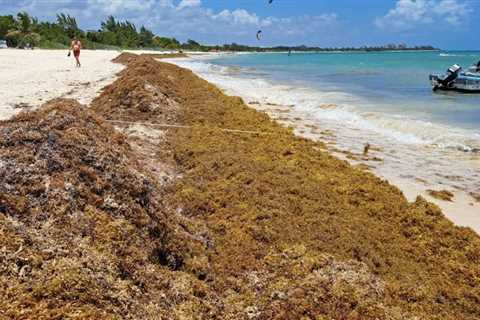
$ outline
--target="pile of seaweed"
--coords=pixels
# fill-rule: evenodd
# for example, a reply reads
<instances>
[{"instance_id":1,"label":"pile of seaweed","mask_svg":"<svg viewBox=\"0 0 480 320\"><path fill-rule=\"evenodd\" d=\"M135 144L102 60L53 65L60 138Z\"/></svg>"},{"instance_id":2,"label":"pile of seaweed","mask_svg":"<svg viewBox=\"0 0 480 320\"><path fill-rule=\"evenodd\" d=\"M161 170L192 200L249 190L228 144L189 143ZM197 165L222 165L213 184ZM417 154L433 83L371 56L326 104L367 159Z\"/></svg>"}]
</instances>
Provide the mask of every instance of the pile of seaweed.
<instances>
[{"instance_id":1,"label":"pile of seaweed","mask_svg":"<svg viewBox=\"0 0 480 320\"><path fill-rule=\"evenodd\" d=\"M127 65L138 58L139 55L129 52L122 52L120 55L113 59L112 58L112 62ZM180 58L184 58L188 57L186 54L182 53L168 53L146 54L144 53L140 55L142 56L146 56L151 57L157 59Z\"/></svg>"},{"instance_id":2,"label":"pile of seaweed","mask_svg":"<svg viewBox=\"0 0 480 320\"><path fill-rule=\"evenodd\" d=\"M142 122L143 121L173 124L177 122L177 117L179 105L178 94L176 88L176 83L181 80L174 74L167 75L164 69L151 67L155 62L152 57L145 55L140 56L134 55L135 59L130 61L127 68L119 73L119 79L112 84L107 86L103 89L102 94L93 101L90 108L108 119ZM122 53L117 60L121 60L133 54Z\"/></svg>"},{"instance_id":3,"label":"pile of seaweed","mask_svg":"<svg viewBox=\"0 0 480 320\"><path fill-rule=\"evenodd\" d=\"M183 176L172 193L173 200L186 216L194 216L205 220L211 229L215 249L210 252L213 271L221 276L214 285L216 291L221 292L226 300L238 302L237 308L246 307L259 318L298 319L302 317L313 318L322 315L326 318L405 319L418 317L424 319L476 319L480 316L480 238L471 229L456 227L444 217L439 208L419 197L414 203L409 203L397 188L367 172L353 168L322 150L323 145L294 136L290 130L278 126L264 115L246 107L241 99L226 96L206 82L185 72L192 79L178 85L182 100L183 124L196 126L200 120L204 129L180 131L170 137L175 151L175 158ZM265 135L236 134L207 130L215 126L269 132Z\"/></svg>"},{"instance_id":4,"label":"pile of seaweed","mask_svg":"<svg viewBox=\"0 0 480 320\"><path fill-rule=\"evenodd\" d=\"M201 300L210 294L194 273L183 272L191 265L193 250L200 253L203 245L191 240L192 236L184 231L189 222L182 222L168 214L162 199L162 193L156 180L140 166L125 137L91 111L71 100L55 100L45 105L38 111L21 114L0 125L0 318L45 319L76 318L89 319L118 318L143 319L150 318L171 319L169 314L174 310L207 314L215 308Z\"/></svg>"},{"instance_id":5,"label":"pile of seaweed","mask_svg":"<svg viewBox=\"0 0 480 320\"><path fill-rule=\"evenodd\" d=\"M0 297L0 316L15 318L49 317L86 318L183 319L480 319L480 238L470 229L457 227L445 218L439 208L420 198L410 204L396 187L327 153L323 144L296 137L291 130L272 121L264 114L247 107L240 98L226 96L219 89L184 69L142 55L132 57L115 82L105 88L88 111L72 101L58 100L33 113L25 113L0 125ZM152 134L146 122L176 125L162 130L161 139L153 144L151 135L143 135L144 143L114 130L108 121L122 121L126 133L130 127ZM150 169L165 163L175 168L177 179L163 185ZM253 131L265 134L225 131L219 128Z\"/></svg>"},{"instance_id":6,"label":"pile of seaweed","mask_svg":"<svg viewBox=\"0 0 480 320\"><path fill-rule=\"evenodd\" d=\"M133 53L127 52L122 52L120 55L113 59L112 58L112 62L121 64L128 65L128 63L136 59L138 55Z\"/></svg>"},{"instance_id":7,"label":"pile of seaweed","mask_svg":"<svg viewBox=\"0 0 480 320\"><path fill-rule=\"evenodd\" d=\"M187 54L183 53L179 52L181 53L163 53L151 54L147 54L143 53L142 55L148 56L157 59L162 59L181 58L187 58L188 56Z\"/></svg>"},{"instance_id":8,"label":"pile of seaweed","mask_svg":"<svg viewBox=\"0 0 480 320\"><path fill-rule=\"evenodd\" d=\"M240 98L226 96L217 88L184 69L156 61L150 57L140 56L128 65L118 78L91 107L106 116L116 119L163 121L166 117L152 109L142 112L136 103L125 104L123 92L133 91L141 79L176 103L170 124L186 125L190 129L166 130L167 144L172 151L174 163L181 176L166 194L169 206L186 219L206 227L203 237L209 241L206 250L207 259L198 259L197 270L207 270L205 280L224 307L217 316L228 319L477 319L480 315L480 239L471 229L456 227L444 217L439 208L419 197L415 203L409 203L397 188L367 172L357 169L329 155L322 144L295 137L290 129L284 128L272 121L265 115L247 107ZM226 132L217 128L260 131L266 134L250 134ZM146 103L156 105L155 97L147 93L142 95Z\"/></svg>"}]
</instances>

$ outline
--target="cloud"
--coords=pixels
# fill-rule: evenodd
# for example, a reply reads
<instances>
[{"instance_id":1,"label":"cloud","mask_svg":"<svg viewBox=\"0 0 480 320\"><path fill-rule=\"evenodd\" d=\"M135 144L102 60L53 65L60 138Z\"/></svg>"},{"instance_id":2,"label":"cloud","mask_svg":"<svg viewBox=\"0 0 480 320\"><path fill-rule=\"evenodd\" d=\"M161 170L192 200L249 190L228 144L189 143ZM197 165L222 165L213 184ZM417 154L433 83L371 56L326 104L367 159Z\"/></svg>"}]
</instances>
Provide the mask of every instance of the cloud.
<instances>
[{"instance_id":1,"label":"cloud","mask_svg":"<svg viewBox=\"0 0 480 320\"><path fill-rule=\"evenodd\" d=\"M125 13L132 12L132 13L139 12L146 12L152 9L157 6L167 6L171 5L171 1L160 1L160 2L153 0L87 0L85 10L87 10L90 14L95 13L102 13L112 15Z\"/></svg>"},{"instance_id":2,"label":"cloud","mask_svg":"<svg viewBox=\"0 0 480 320\"><path fill-rule=\"evenodd\" d=\"M325 38L330 37L335 32L325 32L335 29L339 24L337 15L333 13L280 17L269 16L263 17L243 8L232 8L221 10L214 10L205 6L201 0L59 0L52 1L37 0L22 0L11 4L7 9L0 5L0 13L14 13L20 10L25 10L43 20L54 20L57 13L63 12L75 16L81 27L85 29L96 29L108 15L113 15L117 18L123 20L127 19L139 26L144 25L153 30L156 34L178 38L183 41L190 38L206 43L227 43L234 42L252 44L269 45L275 43L295 43L311 40L312 35L318 39L320 34ZM255 36L258 29L262 29L265 35L262 42L258 43ZM5 0L0 0L0 4Z\"/></svg>"},{"instance_id":3,"label":"cloud","mask_svg":"<svg viewBox=\"0 0 480 320\"><path fill-rule=\"evenodd\" d=\"M472 10L468 3L458 0L397 0L395 7L388 12L385 16L375 19L374 23L378 28L400 31L413 29L422 25L431 25L437 23L446 23L453 26L459 26L462 20L467 18L471 14Z\"/></svg>"},{"instance_id":4,"label":"cloud","mask_svg":"<svg viewBox=\"0 0 480 320\"><path fill-rule=\"evenodd\" d=\"M178 10L180 10L184 8L192 7L196 7L201 6L202 3L201 0L181 0L181 1L177 7Z\"/></svg>"},{"instance_id":5,"label":"cloud","mask_svg":"<svg viewBox=\"0 0 480 320\"><path fill-rule=\"evenodd\" d=\"M224 10L217 14L210 15L213 20L215 20L235 24L241 24L245 25L249 24L256 25L262 25L261 20L254 14L252 14L247 11L243 9L237 9L232 11L228 10Z\"/></svg>"}]
</instances>

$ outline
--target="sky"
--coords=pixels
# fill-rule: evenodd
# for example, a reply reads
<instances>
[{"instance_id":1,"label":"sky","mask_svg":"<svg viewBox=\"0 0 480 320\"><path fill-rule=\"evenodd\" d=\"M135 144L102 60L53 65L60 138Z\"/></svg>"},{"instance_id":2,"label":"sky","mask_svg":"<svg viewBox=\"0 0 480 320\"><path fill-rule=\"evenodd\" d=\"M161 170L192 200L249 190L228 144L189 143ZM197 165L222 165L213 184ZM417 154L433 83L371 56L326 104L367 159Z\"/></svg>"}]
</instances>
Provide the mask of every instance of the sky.
<instances>
[{"instance_id":1,"label":"sky","mask_svg":"<svg viewBox=\"0 0 480 320\"><path fill-rule=\"evenodd\" d=\"M265 0L0 0L0 14L15 14L19 11L24 10L42 20L54 20L57 13L63 12L75 16L81 28L95 30L99 28L100 22L110 15L133 22L138 26L144 25L160 36L174 37L181 41L192 39L207 44L237 43L262 46L281 45L305 45L325 47L380 45L391 43L406 43L410 45L431 45L444 49L480 49L480 0L275 0L270 4ZM259 42L255 36L258 30L263 30L263 37Z\"/></svg>"}]
</instances>

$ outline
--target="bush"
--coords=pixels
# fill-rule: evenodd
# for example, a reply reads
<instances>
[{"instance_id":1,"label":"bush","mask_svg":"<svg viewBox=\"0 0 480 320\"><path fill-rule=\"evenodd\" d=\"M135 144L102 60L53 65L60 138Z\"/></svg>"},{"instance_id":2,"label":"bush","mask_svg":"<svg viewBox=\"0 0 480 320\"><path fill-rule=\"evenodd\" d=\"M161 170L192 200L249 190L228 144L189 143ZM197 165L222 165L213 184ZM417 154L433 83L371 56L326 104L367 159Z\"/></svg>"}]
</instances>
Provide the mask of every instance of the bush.
<instances>
[{"instance_id":1,"label":"bush","mask_svg":"<svg viewBox=\"0 0 480 320\"><path fill-rule=\"evenodd\" d=\"M62 43L61 43L46 39L42 37L38 45L40 48L49 49L68 49L68 46Z\"/></svg>"}]
</instances>

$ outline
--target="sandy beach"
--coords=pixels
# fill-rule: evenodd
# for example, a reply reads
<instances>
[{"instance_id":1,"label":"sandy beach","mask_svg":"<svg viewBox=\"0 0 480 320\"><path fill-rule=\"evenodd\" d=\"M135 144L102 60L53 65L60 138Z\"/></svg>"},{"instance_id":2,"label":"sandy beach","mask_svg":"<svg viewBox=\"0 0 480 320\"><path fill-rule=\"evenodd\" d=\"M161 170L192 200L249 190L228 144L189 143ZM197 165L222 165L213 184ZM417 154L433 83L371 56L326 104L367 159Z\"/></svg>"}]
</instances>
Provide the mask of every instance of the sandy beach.
<instances>
[{"instance_id":1,"label":"sandy beach","mask_svg":"<svg viewBox=\"0 0 480 320\"><path fill-rule=\"evenodd\" d=\"M114 80L117 73L121 70L123 66L110 62L119 53L115 51L100 51L84 50L81 56L82 68L76 68L73 57L67 57L67 50L30 50L0 49L0 119L6 119L26 108L34 109L51 99L61 97L77 99L80 103L87 104L97 95L99 90Z\"/></svg>"},{"instance_id":2,"label":"sandy beach","mask_svg":"<svg viewBox=\"0 0 480 320\"><path fill-rule=\"evenodd\" d=\"M62 73L84 72L59 61L64 52L54 52L44 61L50 61L44 70L57 76L48 87L43 74L27 69L16 79L14 65L8 65L11 88L18 93L4 96L8 104L29 103L36 108L43 100L26 98L17 92L45 93L40 98L77 98L89 108L84 108L74 99L59 99L0 123L0 297L0 318L51 318L61 316L80 319L130 318L135 319L390 319L475 320L480 316L480 237L472 229L455 226L438 207L419 196L412 202L393 184L332 155L326 143L305 138L259 111L184 68L160 61L155 56L123 54L110 62L115 53L93 51L87 59L97 71L72 78ZM49 55L48 50L8 55L13 62L19 56ZM81 80L95 83L93 87L81 85ZM4 117L14 113L10 107L5 108ZM59 86L63 80L72 85Z\"/></svg>"}]
</instances>

